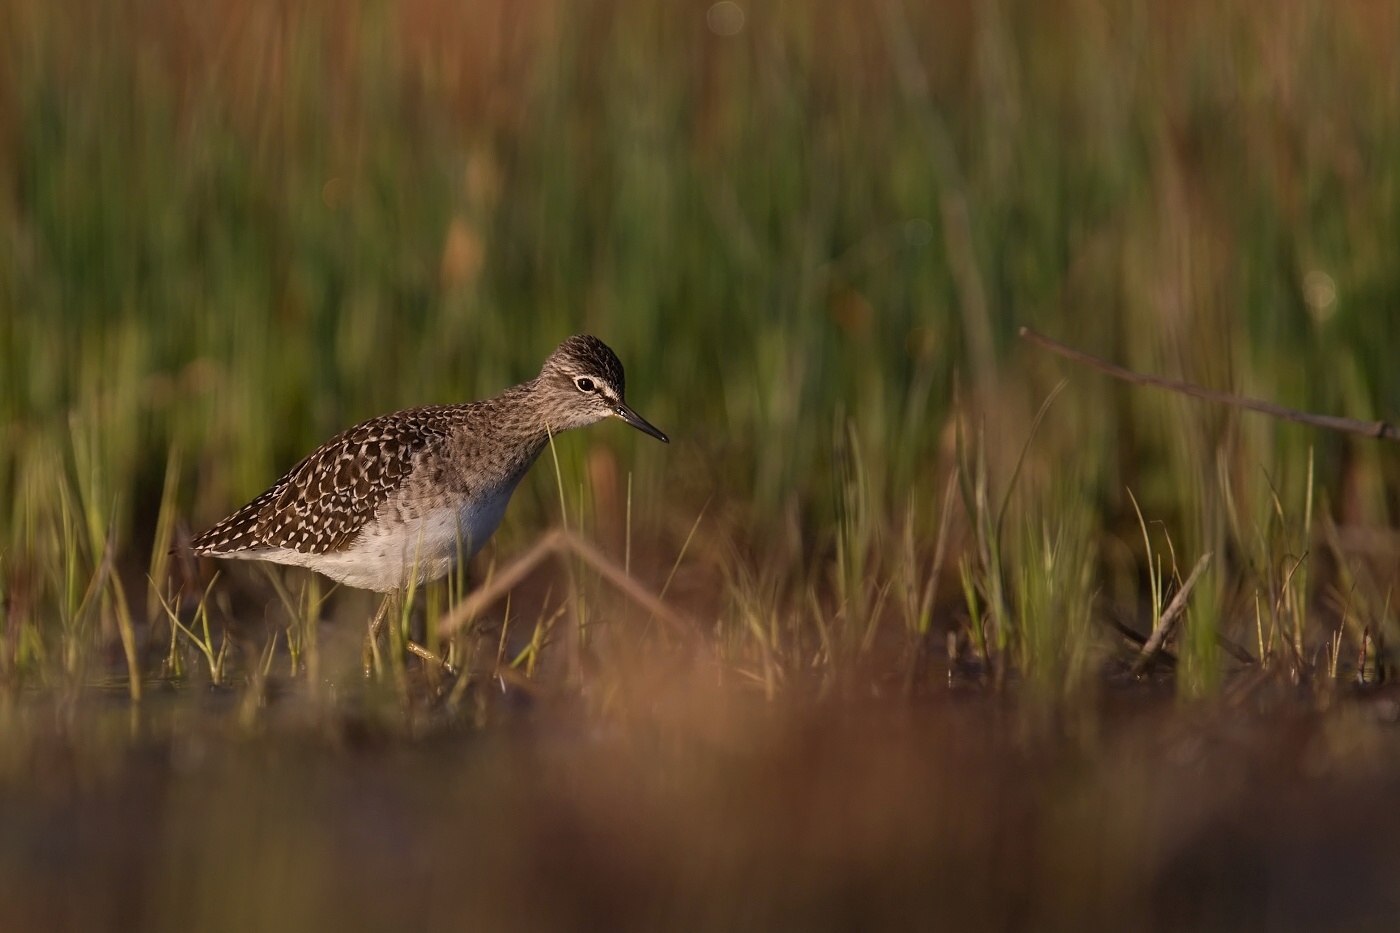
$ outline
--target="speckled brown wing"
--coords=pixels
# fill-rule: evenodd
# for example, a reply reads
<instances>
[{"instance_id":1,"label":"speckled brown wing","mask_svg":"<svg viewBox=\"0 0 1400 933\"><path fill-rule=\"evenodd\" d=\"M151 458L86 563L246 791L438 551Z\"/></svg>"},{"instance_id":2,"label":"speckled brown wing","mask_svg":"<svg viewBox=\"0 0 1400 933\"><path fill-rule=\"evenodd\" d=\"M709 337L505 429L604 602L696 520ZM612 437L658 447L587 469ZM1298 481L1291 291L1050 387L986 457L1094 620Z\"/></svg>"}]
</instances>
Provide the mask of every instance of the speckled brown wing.
<instances>
[{"instance_id":1,"label":"speckled brown wing","mask_svg":"<svg viewBox=\"0 0 1400 933\"><path fill-rule=\"evenodd\" d=\"M264 493L193 540L192 547L196 554L223 554L267 548L286 548L309 554L329 553L347 546L374 515L380 504L406 481L419 454L449 437L454 406L436 406L402 411L369 420L343 432L306 457Z\"/></svg>"}]
</instances>

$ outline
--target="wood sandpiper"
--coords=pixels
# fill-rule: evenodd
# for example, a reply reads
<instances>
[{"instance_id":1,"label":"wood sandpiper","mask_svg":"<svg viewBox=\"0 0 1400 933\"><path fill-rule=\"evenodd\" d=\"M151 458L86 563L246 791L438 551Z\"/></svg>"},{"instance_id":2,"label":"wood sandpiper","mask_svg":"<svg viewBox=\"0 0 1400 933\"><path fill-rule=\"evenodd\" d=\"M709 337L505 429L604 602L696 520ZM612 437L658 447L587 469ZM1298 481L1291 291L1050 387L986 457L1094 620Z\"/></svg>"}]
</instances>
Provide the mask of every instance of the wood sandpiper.
<instances>
[{"instance_id":1,"label":"wood sandpiper","mask_svg":"<svg viewBox=\"0 0 1400 933\"><path fill-rule=\"evenodd\" d=\"M411 408L370 419L341 433L302 460L268 490L190 542L195 555L268 561L306 567L347 585L392 595L413 584L439 579L477 552L497 528L513 491L554 434L615 417L666 443L666 435L635 413L624 401L624 369L613 351L594 336L578 335L565 340L546 360L538 376L489 399L463 404ZM376 627L389 601L385 599L372 627Z\"/></svg>"}]
</instances>

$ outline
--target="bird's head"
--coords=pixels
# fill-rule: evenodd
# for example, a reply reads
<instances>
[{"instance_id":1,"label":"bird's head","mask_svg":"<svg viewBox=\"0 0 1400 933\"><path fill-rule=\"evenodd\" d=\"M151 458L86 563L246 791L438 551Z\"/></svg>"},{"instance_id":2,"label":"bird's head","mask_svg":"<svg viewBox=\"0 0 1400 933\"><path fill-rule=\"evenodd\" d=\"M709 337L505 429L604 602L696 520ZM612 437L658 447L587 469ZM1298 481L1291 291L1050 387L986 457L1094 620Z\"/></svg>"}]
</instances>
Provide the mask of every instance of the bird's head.
<instances>
[{"instance_id":1,"label":"bird's head","mask_svg":"<svg viewBox=\"0 0 1400 933\"><path fill-rule=\"evenodd\" d=\"M536 388L547 401L547 422L553 432L586 426L611 417L616 417L658 440L669 443L667 436L633 411L625 402L625 375L622 365L613 351L598 338L587 335L576 335L565 340L544 362Z\"/></svg>"}]
</instances>

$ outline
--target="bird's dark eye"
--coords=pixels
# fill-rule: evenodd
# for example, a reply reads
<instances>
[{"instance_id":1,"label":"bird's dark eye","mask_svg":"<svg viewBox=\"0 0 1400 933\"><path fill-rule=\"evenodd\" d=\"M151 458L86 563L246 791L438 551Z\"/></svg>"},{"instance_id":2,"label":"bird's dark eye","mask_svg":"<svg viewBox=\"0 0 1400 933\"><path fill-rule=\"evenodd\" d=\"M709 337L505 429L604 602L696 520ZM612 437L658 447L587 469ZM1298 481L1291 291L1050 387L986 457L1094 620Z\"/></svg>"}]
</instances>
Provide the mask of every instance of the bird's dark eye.
<instances>
[{"instance_id":1,"label":"bird's dark eye","mask_svg":"<svg viewBox=\"0 0 1400 933\"><path fill-rule=\"evenodd\" d=\"M591 392L595 390L595 384L593 380L587 377L580 377L575 380L576 387L583 392Z\"/></svg>"}]
</instances>

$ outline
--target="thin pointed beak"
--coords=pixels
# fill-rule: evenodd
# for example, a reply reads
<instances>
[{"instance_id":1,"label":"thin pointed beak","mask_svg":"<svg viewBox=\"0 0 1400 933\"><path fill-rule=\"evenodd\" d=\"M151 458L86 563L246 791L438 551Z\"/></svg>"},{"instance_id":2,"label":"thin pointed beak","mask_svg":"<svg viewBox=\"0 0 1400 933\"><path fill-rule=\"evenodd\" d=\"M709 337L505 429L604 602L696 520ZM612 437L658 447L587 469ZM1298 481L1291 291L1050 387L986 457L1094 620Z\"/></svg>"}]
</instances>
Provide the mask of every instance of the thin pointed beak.
<instances>
[{"instance_id":1,"label":"thin pointed beak","mask_svg":"<svg viewBox=\"0 0 1400 933\"><path fill-rule=\"evenodd\" d=\"M667 435L649 423L624 403L618 402L614 409L616 416L644 433L665 443L670 443Z\"/></svg>"}]
</instances>

